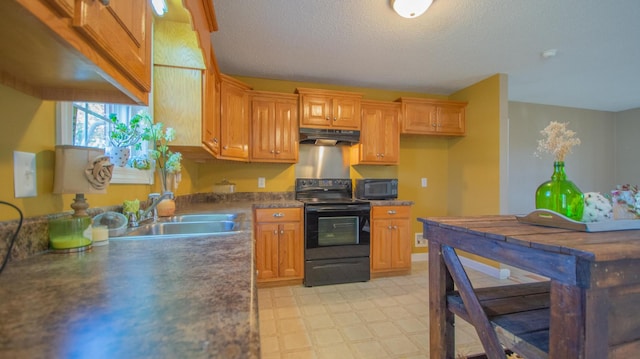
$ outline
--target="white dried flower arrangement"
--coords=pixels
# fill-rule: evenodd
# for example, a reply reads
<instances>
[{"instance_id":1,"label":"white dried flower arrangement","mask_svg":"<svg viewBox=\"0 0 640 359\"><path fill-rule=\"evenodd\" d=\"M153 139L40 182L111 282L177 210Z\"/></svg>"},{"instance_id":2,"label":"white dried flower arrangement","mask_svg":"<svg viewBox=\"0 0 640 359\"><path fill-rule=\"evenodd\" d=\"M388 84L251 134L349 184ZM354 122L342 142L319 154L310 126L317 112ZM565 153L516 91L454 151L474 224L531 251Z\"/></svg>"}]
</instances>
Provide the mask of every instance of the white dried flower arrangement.
<instances>
[{"instance_id":1,"label":"white dried flower arrangement","mask_svg":"<svg viewBox=\"0 0 640 359\"><path fill-rule=\"evenodd\" d=\"M545 129L539 132L543 135L543 139L538 140L538 145L535 154L538 158L543 153L548 153L553 154L556 162L563 162L567 154L571 152L572 147L580 144L581 142L574 131L567 129L568 123L561 123L552 121Z\"/></svg>"}]
</instances>

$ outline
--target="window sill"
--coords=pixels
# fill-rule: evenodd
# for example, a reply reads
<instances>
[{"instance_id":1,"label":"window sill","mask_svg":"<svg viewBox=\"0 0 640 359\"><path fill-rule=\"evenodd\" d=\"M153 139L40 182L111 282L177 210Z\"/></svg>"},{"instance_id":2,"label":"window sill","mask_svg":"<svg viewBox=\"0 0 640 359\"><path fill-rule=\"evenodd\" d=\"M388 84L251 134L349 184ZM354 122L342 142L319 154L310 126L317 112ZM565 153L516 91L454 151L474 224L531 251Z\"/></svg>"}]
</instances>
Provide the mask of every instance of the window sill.
<instances>
[{"instance_id":1,"label":"window sill","mask_svg":"<svg viewBox=\"0 0 640 359\"><path fill-rule=\"evenodd\" d=\"M154 170L141 170L133 168L119 167L115 166L110 183L111 184L154 184Z\"/></svg>"}]
</instances>

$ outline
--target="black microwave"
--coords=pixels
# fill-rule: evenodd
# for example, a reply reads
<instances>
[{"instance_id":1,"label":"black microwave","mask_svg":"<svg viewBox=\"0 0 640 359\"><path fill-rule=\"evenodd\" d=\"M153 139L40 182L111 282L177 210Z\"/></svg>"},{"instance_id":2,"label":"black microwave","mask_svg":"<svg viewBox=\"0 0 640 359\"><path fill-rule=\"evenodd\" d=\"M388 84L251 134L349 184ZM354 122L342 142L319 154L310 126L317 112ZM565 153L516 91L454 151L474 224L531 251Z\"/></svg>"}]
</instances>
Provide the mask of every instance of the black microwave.
<instances>
[{"instance_id":1,"label":"black microwave","mask_svg":"<svg viewBox=\"0 0 640 359\"><path fill-rule=\"evenodd\" d=\"M356 199L373 200L384 200L397 199L398 195L398 179L356 179Z\"/></svg>"}]
</instances>

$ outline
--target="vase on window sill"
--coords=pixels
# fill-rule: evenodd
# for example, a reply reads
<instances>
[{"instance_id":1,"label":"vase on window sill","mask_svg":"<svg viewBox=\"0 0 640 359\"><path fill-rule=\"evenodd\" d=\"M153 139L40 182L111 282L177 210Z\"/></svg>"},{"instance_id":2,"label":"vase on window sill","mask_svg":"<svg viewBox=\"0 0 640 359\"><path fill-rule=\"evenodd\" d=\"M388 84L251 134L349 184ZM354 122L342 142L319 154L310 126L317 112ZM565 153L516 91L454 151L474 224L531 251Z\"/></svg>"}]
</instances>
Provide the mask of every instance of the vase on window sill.
<instances>
[{"instance_id":1,"label":"vase on window sill","mask_svg":"<svg viewBox=\"0 0 640 359\"><path fill-rule=\"evenodd\" d=\"M537 209L548 209L577 221L581 221L584 209L584 195L580 190L572 181L568 180L565 171L565 165L563 161L556 161L554 164L554 171L550 181L545 182L538 187L536 192L535 203Z\"/></svg>"},{"instance_id":2,"label":"vase on window sill","mask_svg":"<svg viewBox=\"0 0 640 359\"><path fill-rule=\"evenodd\" d=\"M114 165L118 167L126 167L130 157L131 152L129 147L108 147L107 150L107 154Z\"/></svg>"}]
</instances>

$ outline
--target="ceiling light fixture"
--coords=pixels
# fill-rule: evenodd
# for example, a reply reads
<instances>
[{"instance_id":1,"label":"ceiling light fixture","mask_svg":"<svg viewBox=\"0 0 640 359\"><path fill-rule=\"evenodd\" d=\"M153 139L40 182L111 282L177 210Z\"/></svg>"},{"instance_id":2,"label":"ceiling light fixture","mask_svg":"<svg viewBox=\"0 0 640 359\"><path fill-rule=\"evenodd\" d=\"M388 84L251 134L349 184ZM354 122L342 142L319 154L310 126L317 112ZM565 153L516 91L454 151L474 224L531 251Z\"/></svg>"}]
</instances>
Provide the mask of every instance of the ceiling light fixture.
<instances>
[{"instance_id":1,"label":"ceiling light fixture","mask_svg":"<svg viewBox=\"0 0 640 359\"><path fill-rule=\"evenodd\" d=\"M158 16L162 16L168 11L167 6L165 0L152 0L152 6L154 10L154 11Z\"/></svg>"},{"instance_id":2,"label":"ceiling light fixture","mask_svg":"<svg viewBox=\"0 0 640 359\"><path fill-rule=\"evenodd\" d=\"M393 9L401 16L407 18L415 18L423 14L432 4L433 0L390 0Z\"/></svg>"}]
</instances>

